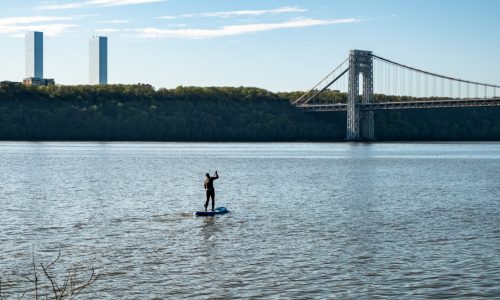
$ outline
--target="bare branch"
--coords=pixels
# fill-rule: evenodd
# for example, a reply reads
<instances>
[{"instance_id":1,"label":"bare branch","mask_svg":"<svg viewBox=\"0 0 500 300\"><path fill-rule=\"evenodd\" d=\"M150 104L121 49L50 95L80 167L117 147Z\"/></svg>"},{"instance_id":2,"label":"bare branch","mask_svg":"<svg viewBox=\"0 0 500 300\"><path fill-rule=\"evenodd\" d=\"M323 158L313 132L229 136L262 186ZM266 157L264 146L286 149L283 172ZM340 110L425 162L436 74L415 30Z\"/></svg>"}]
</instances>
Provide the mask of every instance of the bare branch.
<instances>
[{"instance_id":1,"label":"bare branch","mask_svg":"<svg viewBox=\"0 0 500 300\"><path fill-rule=\"evenodd\" d=\"M54 294L55 300L58 300L58 296L57 289L58 291L57 285L53 280L51 276L48 274L47 269L42 263L41 266L46 276L49 280L51 284Z\"/></svg>"},{"instance_id":2,"label":"bare branch","mask_svg":"<svg viewBox=\"0 0 500 300\"><path fill-rule=\"evenodd\" d=\"M35 300L38 300L38 276L36 268L35 255L34 251L34 247L33 245L32 252L32 264L34 276L35 277L34 284L35 285L34 290L35 296Z\"/></svg>"},{"instance_id":3,"label":"bare branch","mask_svg":"<svg viewBox=\"0 0 500 300\"><path fill-rule=\"evenodd\" d=\"M17 300L19 300L23 299L26 294L28 291L27 289L26 291L25 291L21 294L22 295L18 297Z\"/></svg>"},{"instance_id":4,"label":"bare branch","mask_svg":"<svg viewBox=\"0 0 500 300\"><path fill-rule=\"evenodd\" d=\"M97 280L99 276L99 274L96 274L93 266L91 266L92 272L92 273L88 281L82 285L78 287L75 288L75 293L71 295L70 299L74 299L81 291L89 286Z\"/></svg>"},{"instance_id":5,"label":"bare branch","mask_svg":"<svg viewBox=\"0 0 500 300\"><path fill-rule=\"evenodd\" d=\"M71 271L69 271L65 278L62 288L60 290L60 295L59 299L63 299L64 294L65 295L68 285L69 281L71 277Z\"/></svg>"},{"instance_id":6,"label":"bare branch","mask_svg":"<svg viewBox=\"0 0 500 300\"><path fill-rule=\"evenodd\" d=\"M47 269L48 269L53 265L60 259L61 255L61 251L59 251L58 254L57 258L52 261L46 268Z\"/></svg>"},{"instance_id":7,"label":"bare branch","mask_svg":"<svg viewBox=\"0 0 500 300\"><path fill-rule=\"evenodd\" d=\"M49 298L57 300L73 299L78 296L81 292L83 290L95 282L99 276L96 272L93 266L91 266L91 274L87 281L80 285L77 282L77 271L74 267L66 270L66 274L62 283L62 286L59 286L55 277L50 270L61 258L61 252L60 250L56 258L46 265L40 263L38 267L35 257L35 252L33 246L31 266L34 278L20 276L35 286L31 289L25 290L21 295L17 297L17 300L22 300L28 293L33 292L35 300L44 299L48 300ZM0 276L0 300L6 300L4 283ZM47 281L42 279L46 277ZM38 271L40 267L42 271Z\"/></svg>"},{"instance_id":8,"label":"bare branch","mask_svg":"<svg viewBox=\"0 0 500 300\"><path fill-rule=\"evenodd\" d=\"M71 287L70 300L74 292L75 288L75 283L76 285L75 279L73 276L71 279Z\"/></svg>"}]
</instances>

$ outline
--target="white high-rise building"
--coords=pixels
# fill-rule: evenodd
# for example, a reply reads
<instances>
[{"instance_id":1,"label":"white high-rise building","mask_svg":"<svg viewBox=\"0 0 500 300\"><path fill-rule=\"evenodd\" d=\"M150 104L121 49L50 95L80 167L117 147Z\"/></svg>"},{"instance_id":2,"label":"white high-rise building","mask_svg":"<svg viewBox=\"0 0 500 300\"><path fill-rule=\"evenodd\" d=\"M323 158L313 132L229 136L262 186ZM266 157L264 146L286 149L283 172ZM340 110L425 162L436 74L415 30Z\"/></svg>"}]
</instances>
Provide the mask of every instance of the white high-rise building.
<instances>
[{"instance_id":1,"label":"white high-rise building","mask_svg":"<svg viewBox=\"0 0 500 300\"><path fill-rule=\"evenodd\" d=\"M90 61L90 70L89 77L91 85L95 85L99 84L103 85L107 84L108 79L107 78L108 51L108 44L107 37L94 36L90 40L90 51L89 55Z\"/></svg>"},{"instance_id":2,"label":"white high-rise building","mask_svg":"<svg viewBox=\"0 0 500 300\"><path fill-rule=\"evenodd\" d=\"M25 59L26 67L26 78L30 78L41 79L43 78L43 32L27 32L25 38L26 46L25 50L26 54L26 61Z\"/></svg>"}]
</instances>

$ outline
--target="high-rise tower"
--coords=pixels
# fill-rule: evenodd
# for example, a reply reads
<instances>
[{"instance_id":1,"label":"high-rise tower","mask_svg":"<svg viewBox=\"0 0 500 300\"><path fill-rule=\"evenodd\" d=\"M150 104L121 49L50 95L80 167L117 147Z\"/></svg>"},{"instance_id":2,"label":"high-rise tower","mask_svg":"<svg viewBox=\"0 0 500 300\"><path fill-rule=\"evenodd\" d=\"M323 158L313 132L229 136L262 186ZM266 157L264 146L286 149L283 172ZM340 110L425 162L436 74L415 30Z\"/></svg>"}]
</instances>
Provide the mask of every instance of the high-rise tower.
<instances>
[{"instance_id":1,"label":"high-rise tower","mask_svg":"<svg viewBox=\"0 0 500 300\"><path fill-rule=\"evenodd\" d=\"M94 36L90 40L90 51L89 55L90 59L90 72L89 74L90 84L95 85L99 84L103 85L107 84L107 75L108 53L108 44L107 37Z\"/></svg>"},{"instance_id":2,"label":"high-rise tower","mask_svg":"<svg viewBox=\"0 0 500 300\"><path fill-rule=\"evenodd\" d=\"M25 53L26 57L25 60L26 68L25 66L26 78L22 80L25 85L32 85L41 86L54 85L55 83L54 79L46 79L43 77L44 59L44 43L43 32L27 32L25 38Z\"/></svg>"},{"instance_id":3,"label":"high-rise tower","mask_svg":"<svg viewBox=\"0 0 500 300\"><path fill-rule=\"evenodd\" d=\"M26 45L25 52L26 50L26 61L25 59L26 67L26 78L30 78L43 79L43 32L28 32L25 39Z\"/></svg>"}]
</instances>

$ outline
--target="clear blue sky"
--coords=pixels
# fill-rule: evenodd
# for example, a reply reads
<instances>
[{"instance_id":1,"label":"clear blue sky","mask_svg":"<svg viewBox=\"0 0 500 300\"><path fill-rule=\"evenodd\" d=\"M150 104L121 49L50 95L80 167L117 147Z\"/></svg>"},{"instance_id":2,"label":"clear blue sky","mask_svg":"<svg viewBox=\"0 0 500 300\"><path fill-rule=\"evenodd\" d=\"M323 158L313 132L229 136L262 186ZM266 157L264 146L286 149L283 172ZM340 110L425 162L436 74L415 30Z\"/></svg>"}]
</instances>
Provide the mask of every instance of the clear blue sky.
<instances>
[{"instance_id":1,"label":"clear blue sky","mask_svg":"<svg viewBox=\"0 0 500 300\"><path fill-rule=\"evenodd\" d=\"M109 83L150 83L156 87L197 86L254 86L276 91L304 90L311 87L347 56L349 49L371 50L378 55L403 63L439 73L467 79L500 84L500 1L495 0L238 0L23 0L2 0L0 12L0 80L21 81L24 76L24 32L31 30L45 31L45 77L54 78L61 84L88 84L88 38L93 35L105 35L109 37Z\"/></svg>"}]
</instances>

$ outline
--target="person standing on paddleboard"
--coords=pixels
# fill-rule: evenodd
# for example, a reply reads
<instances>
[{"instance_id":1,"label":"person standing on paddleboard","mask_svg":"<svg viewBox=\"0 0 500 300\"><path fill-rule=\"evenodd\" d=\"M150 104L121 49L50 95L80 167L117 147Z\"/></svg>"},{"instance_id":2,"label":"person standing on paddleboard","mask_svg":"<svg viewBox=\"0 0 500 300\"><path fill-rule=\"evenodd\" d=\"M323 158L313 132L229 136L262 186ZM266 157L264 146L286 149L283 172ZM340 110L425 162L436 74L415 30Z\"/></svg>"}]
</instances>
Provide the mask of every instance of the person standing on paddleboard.
<instances>
[{"instance_id":1,"label":"person standing on paddleboard","mask_svg":"<svg viewBox=\"0 0 500 300\"><path fill-rule=\"evenodd\" d=\"M204 182L204 185L206 193L206 201L204 206L206 212L209 202L210 198L212 198L212 211L214 211L215 201L215 192L213 184L213 181L219 178L217 171L215 171L215 177L211 177L209 173L206 173L206 178Z\"/></svg>"}]
</instances>

